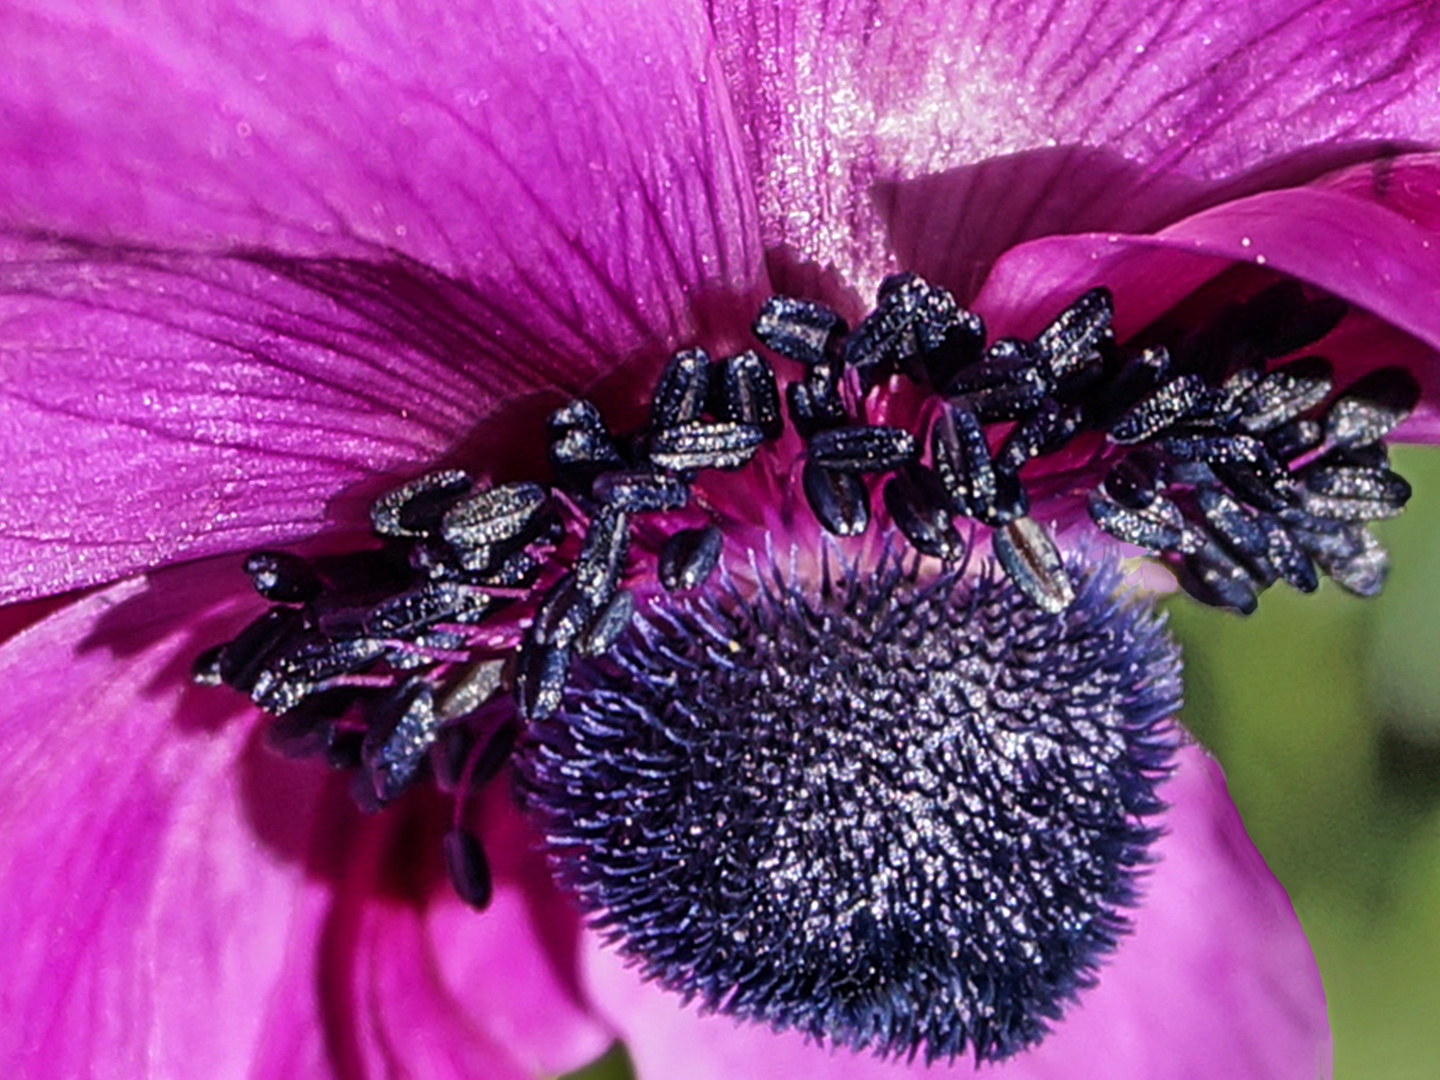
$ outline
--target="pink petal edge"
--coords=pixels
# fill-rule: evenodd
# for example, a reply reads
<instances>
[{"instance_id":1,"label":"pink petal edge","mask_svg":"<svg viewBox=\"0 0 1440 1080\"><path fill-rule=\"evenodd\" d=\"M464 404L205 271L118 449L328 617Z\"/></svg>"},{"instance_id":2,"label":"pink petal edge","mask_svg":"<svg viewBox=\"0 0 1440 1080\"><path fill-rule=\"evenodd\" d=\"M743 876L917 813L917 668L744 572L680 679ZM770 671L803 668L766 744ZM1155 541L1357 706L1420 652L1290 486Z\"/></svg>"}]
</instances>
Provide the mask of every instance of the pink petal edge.
<instances>
[{"instance_id":1,"label":"pink petal edge","mask_svg":"<svg viewBox=\"0 0 1440 1080\"><path fill-rule=\"evenodd\" d=\"M112 586L58 611L0 646L0 677L10 690L0 721L0 782L8 794L0 820L0 932L11 945L0 964L0 1074L38 1080L103 1077L367 1080L389 1076L388 1040L403 1039L403 1057L416 1080L516 1080L573 1069L599 1055L612 1036L579 999L573 966L550 942L567 918L529 842L502 820L490 824L497 837L496 909L482 917L460 908L439 871L438 827L425 850L406 850L408 813L362 817L335 778L313 762L286 762L259 744L249 707L236 694L189 685L188 667L199 648L234 634L256 605L227 599L229 580L212 565L199 564ZM385 887L397 857L415 874L398 893Z\"/></svg>"}]
</instances>

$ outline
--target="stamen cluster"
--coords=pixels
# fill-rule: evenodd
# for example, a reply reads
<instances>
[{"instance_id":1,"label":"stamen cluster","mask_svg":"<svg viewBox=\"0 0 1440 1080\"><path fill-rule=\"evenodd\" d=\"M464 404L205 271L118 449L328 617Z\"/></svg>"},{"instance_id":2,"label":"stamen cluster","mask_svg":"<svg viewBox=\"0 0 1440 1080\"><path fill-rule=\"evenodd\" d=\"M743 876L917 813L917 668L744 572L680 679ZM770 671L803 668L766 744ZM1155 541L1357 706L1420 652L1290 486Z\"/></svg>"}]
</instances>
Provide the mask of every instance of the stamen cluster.
<instances>
[{"instance_id":1,"label":"stamen cluster","mask_svg":"<svg viewBox=\"0 0 1440 1080\"><path fill-rule=\"evenodd\" d=\"M862 473L896 471L884 486L885 505L899 530L923 553L950 560L961 548L954 521L967 517L992 528L995 556L1034 602L1058 611L1071 597L1055 547L1044 528L1027 516L1031 498L1021 470L1034 459L1058 453L1088 434L1103 440L1088 452L1111 467L1087 500L1091 517L1103 530L1161 556L1176 569L1182 585L1201 602L1251 612L1259 592L1281 578L1307 592L1318 586L1317 566L1349 591L1371 596L1382 584L1386 557L1365 523L1399 513L1409 496L1409 485L1389 468L1384 439L1414 408L1419 386L1403 367L1378 368L1334 397L1331 365L1317 355L1266 368L1326 336L1345 315L1345 304L1330 298L1308 299L1298 284L1283 281L1231 306L1175 346L1120 347L1114 338L1112 297L1103 287L1084 293L1033 339L1001 338L987 345L981 317L960 307L947 291L908 273L882 283L876 308L852 333L836 312L807 301L776 296L767 302L754 328L767 346L804 364L806 374L787 389L792 421L806 442L805 493L818 518L832 534L851 535L866 529L871 509ZM920 462L920 432L854 422L843 399L859 401L897 375L930 394L928 462Z\"/></svg>"}]
</instances>

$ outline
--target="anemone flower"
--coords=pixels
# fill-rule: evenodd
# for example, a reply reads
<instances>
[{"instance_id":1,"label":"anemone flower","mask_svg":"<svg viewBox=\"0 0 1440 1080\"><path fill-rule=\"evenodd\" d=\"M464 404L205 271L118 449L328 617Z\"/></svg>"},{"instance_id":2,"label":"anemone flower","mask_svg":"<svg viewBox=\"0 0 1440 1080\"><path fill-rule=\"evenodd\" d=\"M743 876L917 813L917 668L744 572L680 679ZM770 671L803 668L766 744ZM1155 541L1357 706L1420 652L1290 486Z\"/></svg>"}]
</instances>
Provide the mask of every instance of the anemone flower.
<instances>
[{"instance_id":1,"label":"anemone flower","mask_svg":"<svg viewBox=\"0 0 1440 1080\"><path fill-rule=\"evenodd\" d=\"M1224 2L1106 5L508 3L55 4L0 9L0 397L3 594L3 1034L7 1076L523 1077L561 1074L625 1039L640 1076L1312 1077L1329 1071L1319 979L1288 901L1246 837L1215 768L1170 725L1177 657L1143 597L1118 585L1117 541L1205 602L1246 609L1272 579L1311 588L1317 568L1356 592L1379 588L1384 558L1362 523L1404 503L1384 443L1433 435L1440 161L1414 152L1434 143L1440 26L1428 5Z\"/></svg>"}]
</instances>

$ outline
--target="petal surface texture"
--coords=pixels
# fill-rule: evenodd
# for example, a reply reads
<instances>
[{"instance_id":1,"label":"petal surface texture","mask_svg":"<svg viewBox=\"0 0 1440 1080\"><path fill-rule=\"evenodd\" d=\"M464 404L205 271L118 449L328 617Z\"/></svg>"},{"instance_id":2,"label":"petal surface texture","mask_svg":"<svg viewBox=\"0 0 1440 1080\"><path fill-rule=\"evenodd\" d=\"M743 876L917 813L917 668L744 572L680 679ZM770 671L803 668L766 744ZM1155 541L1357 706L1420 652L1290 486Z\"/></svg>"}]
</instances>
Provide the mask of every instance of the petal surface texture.
<instances>
[{"instance_id":1,"label":"petal surface texture","mask_svg":"<svg viewBox=\"0 0 1440 1080\"><path fill-rule=\"evenodd\" d=\"M610 5L374 5L342 12L330 4L255 6L16 4L0 14L0 249L7 279L0 286L0 559L10 595L35 595L113 578L156 563L275 542L315 531L328 497L377 474L431 462L504 402L541 387L572 393L629 362L648 363L707 329L737 337L764 290L757 221L734 122L701 14L620 0Z\"/></svg>"},{"instance_id":2,"label":"petal surface texture","mask_svg":"<svg viewBox=\"0 0 1440 1080\"><path fill-rule=\"evenodd\" d=\"M821 264L832 263L864 294L887 269L894 248L908 267L927 271L887 236L887 221L903 233L925 233L908 215L928 217L930 232L951 230L965 255L981 257L1045 232L1152 227L1180 206L1204 200L1201 189L1314 146L1333 162L1358 145L1386 140L1435 144L1440 103L1440 12L1427 3L1290 0L1173 0L1125 5L1096 0L1031 4L957 4L936 0L778 4L753 0L716 6L717 31L757 172L767 247L786 246ZM875 186L923 177L949 194L950 206L929 198L905 207ZM1040 175L1014 175L1008 156L1031 153Z\"/></svg>"},{"instance_id":3,"label":"petal surface texture","mask_svg":"<svg viewBox=\"0 0 1440 1080\"><path fill-rule=\"evenodd\" d=\"M1173 805L1164 817L1169 833L1157 844L1158 863L1146 884L1147 899L1135 915L1135 928L1091 989L1038 1048L1006 1063L977 1070L969 1060L929 1069L819 1049L790 1032L780 1036L718 1016L702 1017L633 975L609 951L593 951L588 968L592 991L626 1037L640 1078L685 1076L700 1080L772 1080L799 1075L848 1080L879 1080L899 1076L992 1077L996 1080L1201 1080L1221 1076L1238 1080L1312 1080L1330 1075L1330 1040L1319 974L1289 900L1246 835L1217 766L1196 748L1183 750L1180 767L1164 792Z\"/></svg>"},{"instance_id":4,"label":"petal surface texture","mask_svg":"<svg viewBox=\"0 0 1440 1080\"><path fill-rule=\"evenodd\" d=\"M419 837L436 864L427 872L405 817L362 818L335 779L308 763L289 763L261 746L242 701L188 684L188 668L198 643L241 626L236 602L223 600L214 566L172 570L154 591L135 580L95 593L27 629L0 647L0 676L8 692L0 717L6 811L0 818L0 933L16 944L0 962L0 1073L29 1080L132 1076L168 1080L277 1077L358 1080L393 1076L398 1061L418 1080L519 1080L573 1069L602 1051L611 1035L581 1007L574 988L574 918L557 898L518 823L496 818L496 908L463 936L439 866L438 831Z\"/></svg>"}]
</instances>

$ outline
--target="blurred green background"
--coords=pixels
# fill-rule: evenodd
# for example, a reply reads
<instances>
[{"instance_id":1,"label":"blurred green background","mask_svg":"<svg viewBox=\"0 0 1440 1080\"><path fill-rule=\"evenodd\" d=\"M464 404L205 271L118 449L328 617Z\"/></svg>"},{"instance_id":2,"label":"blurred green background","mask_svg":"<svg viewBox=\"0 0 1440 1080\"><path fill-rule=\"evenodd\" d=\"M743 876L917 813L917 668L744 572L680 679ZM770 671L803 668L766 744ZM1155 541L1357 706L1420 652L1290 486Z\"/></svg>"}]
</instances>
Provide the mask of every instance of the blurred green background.
<instances>
[{"instance_id":1,"label":"blurred green background","mask_svg":"<svg viewBox=\"0 0 1440 1080\"><path fill-rule=\"evenodd\" d=\"M1289 891L1319 960L1335 1039L1335 1080L1434 1080L1440 1070L1440 647L1440 451L1402 447L1393 453L1396 469L1413 484L1415 495L1402 517L1376 527L1392 554L1392 573L1381 598L1361 601L1325 582L1317 594L1305 597L1281 585L1266 593L1256 614L1245 619L1174 598L1167 605L1187 658L1185 722L1225 765L1231 792L1256 843ZM630 1074L623 1051L619 1050L572 1080L625 1080Z\"/></svg>"},{"instance_id":2,"label":"blurred green background","mask_svg":"<svg viewBox=\"0 0 1440 1080\"><path fill-rule=\"evenodd\" d=\"M1396 468L1415 487L1412 501L1402 517L1377 527L1393 558L1385 593L1373 601L1358 600L1325 583L1317 595L1304 597L1282 586L1266 592L1256 615L1244 619L1175 599L1168 604L1187 659L1185 722L1225 765L1231 792L1257 845L1290 893L1320 963L1335 1040L1337 1080L1431 1080L1440 1074L1440 647L1440 451L1402 447L1393 453Z\"/></svg>"}]
</instances>

